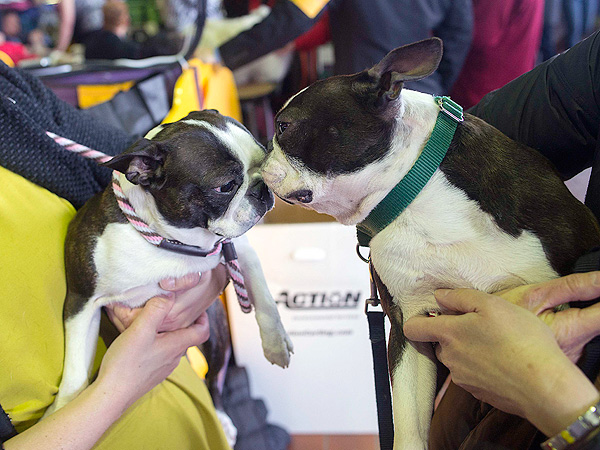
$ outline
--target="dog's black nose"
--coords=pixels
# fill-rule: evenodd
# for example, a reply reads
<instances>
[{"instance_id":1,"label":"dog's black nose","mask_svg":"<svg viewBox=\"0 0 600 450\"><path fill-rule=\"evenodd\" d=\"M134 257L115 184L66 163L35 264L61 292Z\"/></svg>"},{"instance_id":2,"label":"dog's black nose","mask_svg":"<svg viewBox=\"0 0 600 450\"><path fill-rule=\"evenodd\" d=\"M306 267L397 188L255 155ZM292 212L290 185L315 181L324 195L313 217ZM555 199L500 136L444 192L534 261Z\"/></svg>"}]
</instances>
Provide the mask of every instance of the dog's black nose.
<instances>
[{"instance_id":1,"label":"dog's black nose","mask_svg":"<svg viewBox=\"0 0 600 450\"><path fill-rule=\"evenodd\" d=\"M308 203L312 202L313 198L313 192L310 190L308 190L304 189L306 190L301 190L295 191L288 195L287 198L295 199L299 202L304 203Z\"/></svg>"},{"instance_id":2,"label":"dog's black nose","mask_svg":"<svg viewBox=\"0 0 600 450\"><path fill-rule=\"evenodd\" d=\"M272 199L272 194L264 182L259 181L251 187L249 191L249 195L256 198L262 202L266 202Z\"/></svg>"}]
</instances>

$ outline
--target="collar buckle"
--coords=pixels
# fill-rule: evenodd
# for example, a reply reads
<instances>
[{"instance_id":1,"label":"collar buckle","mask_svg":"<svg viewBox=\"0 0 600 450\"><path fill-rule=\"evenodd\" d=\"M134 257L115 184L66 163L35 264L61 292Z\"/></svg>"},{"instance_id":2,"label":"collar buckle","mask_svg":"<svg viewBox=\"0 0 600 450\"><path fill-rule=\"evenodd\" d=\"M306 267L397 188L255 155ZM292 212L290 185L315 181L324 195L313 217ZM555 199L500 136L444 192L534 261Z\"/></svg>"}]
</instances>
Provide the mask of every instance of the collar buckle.
<instances>
[{"instance_id":1,"label":"collar buckle","mask_svg":"<svg viewBox=\"0 0 600 450\"><path fill-rule=\"evenodd\" d=\"M452 100L447 96L436 96L435 99L439 106L441 111L454 120L459 123L464 121L464 116L462 107Z\"/></svg>"}]
</instances>

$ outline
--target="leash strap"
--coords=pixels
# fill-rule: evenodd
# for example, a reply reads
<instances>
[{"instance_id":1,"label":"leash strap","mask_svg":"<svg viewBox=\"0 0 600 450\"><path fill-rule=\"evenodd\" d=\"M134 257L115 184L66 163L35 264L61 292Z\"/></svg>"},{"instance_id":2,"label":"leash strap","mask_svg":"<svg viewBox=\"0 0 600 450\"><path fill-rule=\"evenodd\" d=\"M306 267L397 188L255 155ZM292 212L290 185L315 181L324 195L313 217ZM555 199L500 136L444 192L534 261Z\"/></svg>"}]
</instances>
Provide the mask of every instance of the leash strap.
<instances>
[{"instance_id":1,"label":"leash strap","mask_svg":"<svg viewBox=\"0 0 600 450\"><path fill-rule=\"evenodd\" d=\"M393 419L389 375L384 321L385 317L383 310L373 310L373 308L380 307L380 301L373 275L373 268L372 263L369 263L371 293L371 297L366 300L365 309L369 326L369 338L371 342L373 363L379 435L380 450L392 450L394 437Z\"/></svg>"},{"instance_id":2,"label":"leash strap","mask_svg":"<svg viewBox=\"0 0 600 450\"><path fill-rule=\"evenodd\" d=\"M453 139L458 124L464 120L462 107L446 96L437 96L433 99L438 103L440 110L432 132L423 150L414 165L403 178L371 212L361 223L357 224L357 238L361 246L368 246L371 239L393 221L416 197L428 182L439 167Z\"/></svg>"},{"instance_id":3,"label":"leash strap","mask_svg":"<svg viewBox=\"0 0 600 450\"><path fill-rule=\"evenodd\" d=\"M226 240L223 244L223 255L225 260L229 275L232 281L242 312L248 313L252 310L252 305L249 299L241 269L240 268L234 245L230 240Z\"/></svg>"},{"instance_id":4,"label":"leash strap","mask_svg":"<svg viewBox=\"0 0 600 450\"><path fill-rule=\"evenodd\" d=\"M249 313L252 308L248 295L233 243L229 239L219 240L211 250L204 250L197 246L185 244L179 241L165 238L153 230L137 213L122 190L117 172L113 171L112 187L119 207L129 222L147 242L157 247L170 251L182 254L201 257L211 256L223 253L229 276L233 283L240 307L244 313ZM85 146L51 132L47 130L46 134L58 144L72 152L101 164L110 160L111 156Z\"/></svg>"}]
</instances>

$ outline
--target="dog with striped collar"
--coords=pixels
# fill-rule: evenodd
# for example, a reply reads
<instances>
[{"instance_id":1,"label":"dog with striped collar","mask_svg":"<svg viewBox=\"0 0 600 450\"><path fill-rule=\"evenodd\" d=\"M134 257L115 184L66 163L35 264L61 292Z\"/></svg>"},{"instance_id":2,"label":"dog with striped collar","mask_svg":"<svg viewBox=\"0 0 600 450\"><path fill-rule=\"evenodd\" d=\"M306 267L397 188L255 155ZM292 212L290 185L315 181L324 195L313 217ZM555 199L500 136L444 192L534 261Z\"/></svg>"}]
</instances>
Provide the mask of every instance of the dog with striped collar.
<instances>
[{"instance_id":1,"label":"dog with striped collar","mask_svg":"<svg viewBox=\"0 0 600 450\"><path fill-rule=\"evenodd\" d=\"M220 263L239 261L236 271L230 271L235 285L244 277L247 292L236 288L243 310L255 308L265 356L272 363L287 368L293 347L281 322L275 302L270 294L257 256L243 234L260 220L273 206L273 196L262 180L259 169L265 157L265 150L242 124L213 110L194 111L179 121L158 126L122 153L102 163L114 171L112 184L87 202L78 212L68 228L65 245L67 292L64 309L65 331L65 363L58 393L46 416L58 410L79 394L89 383L99 330L101 307L111 303L120 303L132 307L142 306L149 298L168 293L159 287L159 281L165 278L177 278L189 273L210 271ZM235 244L235 256L231 243Z\"/></svg>"}]
</instances>

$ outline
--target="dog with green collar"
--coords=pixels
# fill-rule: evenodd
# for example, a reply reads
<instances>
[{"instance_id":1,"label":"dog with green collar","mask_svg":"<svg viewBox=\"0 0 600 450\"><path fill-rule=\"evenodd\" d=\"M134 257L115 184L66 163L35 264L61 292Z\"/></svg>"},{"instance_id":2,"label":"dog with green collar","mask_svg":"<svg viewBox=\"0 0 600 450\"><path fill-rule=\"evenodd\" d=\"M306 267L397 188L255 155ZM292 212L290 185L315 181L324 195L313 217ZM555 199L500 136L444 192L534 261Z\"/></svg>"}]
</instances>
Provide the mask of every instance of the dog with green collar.
<instances>
[{"instance_id":1,"label":"dog with green collar","mask_svg":"<svg viewBox=\"0 0 600 450\"><path fill-rule=\"evenodd\" d=\"M442 40L432 38L394 49L375 66L357 74L320 80L291 98L276 115L276 132L261 172L266 183L281 199L330 215L345 225L356 225L360 244L369 246L373 267L394 300L382 305L391 322L388 358L393 390L394 449L426 449L435 392L436 366L432 345L408 341L401 332L404 320L439 309L432 293L439 288L473 288L489 292L542 281L569 273L576 258L600 242L600 230L591 212L572 196L549 162L536 151L513 141L480 119L465 113L452 100L404 89L402 83L423 78L436 71L442 57Z\"/></svg>"}]
</instances>

